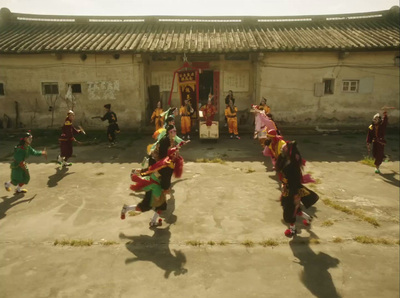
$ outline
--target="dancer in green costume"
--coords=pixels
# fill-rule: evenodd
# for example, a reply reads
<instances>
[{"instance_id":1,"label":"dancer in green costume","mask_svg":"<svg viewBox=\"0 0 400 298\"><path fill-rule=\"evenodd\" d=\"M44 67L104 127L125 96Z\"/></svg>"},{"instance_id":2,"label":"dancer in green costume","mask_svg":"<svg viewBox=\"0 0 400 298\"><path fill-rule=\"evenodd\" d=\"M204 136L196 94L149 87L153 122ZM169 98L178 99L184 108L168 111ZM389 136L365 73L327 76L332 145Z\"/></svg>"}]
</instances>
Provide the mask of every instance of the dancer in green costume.
<instances>
[{"instance_id":1,"label":"dancer in green costume","mask_svg":"<svg viewBox=\"0 0 400 298\"><path fill-rule=\"evenodd\" d=\"M30 176L26 161L25 160L31 155L38 156L43 155L47 158L47 150L39 151L32 148L31 145L33 138L31 133L27 131L20 140L20 143L14 147L14 159L10 166L11 170L11 181L3 183L7 191L11 191L11 185L16 186L16 193L25 193L28 191L22 188L23 184L28 184L30 180Z\"/></svg>"}]
</instances>

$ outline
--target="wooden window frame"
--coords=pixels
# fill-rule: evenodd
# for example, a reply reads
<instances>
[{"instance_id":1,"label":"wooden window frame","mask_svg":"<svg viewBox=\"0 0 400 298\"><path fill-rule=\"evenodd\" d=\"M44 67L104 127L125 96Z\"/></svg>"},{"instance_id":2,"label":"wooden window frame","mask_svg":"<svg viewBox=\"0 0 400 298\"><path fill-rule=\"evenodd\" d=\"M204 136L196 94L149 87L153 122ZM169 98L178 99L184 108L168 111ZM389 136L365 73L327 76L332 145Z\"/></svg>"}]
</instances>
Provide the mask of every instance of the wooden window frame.
<instances>
[{"instance_id":1,"label":"wooden window frame","mask_svg":"<svg viewBox=\"0 0 400 298\"><path fill-rule=\"evenodd\" d=\"M360 81L358 80L342 80L342 92L349 93L358 93L359 91Z\"/></svg>"},{"instance_id":2,"label":"wooden window frame","mask_svg":"<svg viewBox=\"0 0 400 298\"><path fill-rule=\"evenodd\" d=\"M41 86L42 88L42 95L59 95L59 89L58 82L42 82ZM47 89L48 88L50 88L51 89L49 93Z\"/></svg>"}]
</instances>

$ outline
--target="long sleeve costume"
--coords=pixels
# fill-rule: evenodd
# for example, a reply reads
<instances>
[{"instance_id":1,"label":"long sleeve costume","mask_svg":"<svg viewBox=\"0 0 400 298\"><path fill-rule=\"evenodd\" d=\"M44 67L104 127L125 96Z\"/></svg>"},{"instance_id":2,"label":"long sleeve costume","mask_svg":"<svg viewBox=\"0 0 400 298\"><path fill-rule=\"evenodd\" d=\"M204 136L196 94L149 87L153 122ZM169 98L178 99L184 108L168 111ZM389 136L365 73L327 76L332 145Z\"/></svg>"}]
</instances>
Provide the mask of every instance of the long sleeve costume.
<instances>
[{"instance_id":1,"label":"long sleeve costume","mask_svg":"<svg viewBox=\"0 0 400 298\"><path fill-rule=\"evenodd\" d=\"M232 107L228 106L225 110L225 115L227 119L227 122L230 134L238 135L237 115L237 107L235 106Z\"/></svg>"},{"instance_id":2,"label":"long sleeve costume","mask_svg":"<svg viewBox=\"0 0 400 298\"><path fill-rule=\"evenodd\" d=\"M192 113L189 105L185 105L180 107L179 113L181 117L181 133L184 135L189 134L191 131L191 117L190 117Z\"/></svg>"},{"instance_id":3,"label":"long sleeve costume","mask_svg":"<svg viewBox=\"0 0 400 298\"><path fill-rule=\"evenodd\" d=\"M281 204L283 208L283 217L285 222L292 224L296 221L296 215L300 210L295 203L295 197L298 195L301 201L305 208L308 208L313 205L318 201L319 197L316 193L302 185L303 180L304 181L301 170L298 164L288 161L281 171L283 187L281 198Z\"/></svg>"},{"instance_id":4,"label":"long sleeve costume","mask_svg":"<svg viewBox=\"0 0 400 298\"><path fill-rule=\"evenodd\" d=\"M136 183L130 186L133 191L146 191L145 198L137 205L141 212L147 211L153 208L157 211L166 209L166 200L164 191L169 189L171 182L172 173L176 178L180 178L182 174L183 164L183 159L180 155L173 156L170 154L148 168L142 170L140 174L135 173L131 175L131 180ZM172 152L169 149L168 152ZM175 148L171 150L174 151Z\"/></svg>"},{"instance_id":5,"label":"long sleeve costume","mask_svg":"<svg viewBox=\"0 0 400 298\"><path fill-rule=\"evenodd\" d=\"M109 111L105 113L103 117L99 118L103 121L104 121L108 120L109 126L108 124L107 132L107 136L110 143L116 142L115 141L116 133L119 133L120 131L119 127L117 123L117 117L115 113L111 111Z\"/></svg>"},{"instance_id":6,"label":"long sleeve costume","mask_svg":"<svg viewBox=\"0 0 400 298\"><path fill-rule=\"evenodd\" d=\"M214 119L214 117L216 113L216 107L212 104L207 104L202 107L201 110L206 121L206 126L211 126Z\"/></svg>"},{"instance_id":7,"label":"long sleeve costume","mask_svg":"<svg viewBox=\"0 0 400 298\"><path fill-rule=\"evenodd\" d=\"M38 151L34 149L29 145L23 144L25 145L18 145L14 148L14 152L13 161L10 166L11 170L11 182L13 185L24 184L28 184L30 180L30 176L28 168L25 160L31 155L38 156L42 155L42 151Z\"/></svg>"},{"instance_id":8,"label":"long sleeve costume","mask_svg":"<svg viewBox=\"0 0 400 298\"><path fill-rule=\"evenodd\" d=\"M375 157L375 162L374 162L376 167L379 167L382 162L384 158L384 146L386 145L385 134L388 121L387 113L385 111L381 123L375 124L371 124L368 129L367 140L365 141L369 144L372 143L372 152L374 159Z\"/></svg>"},{"instance_id":9,"label":"long sleeve costume","mask_svg":"<svg viewBox=\"0 0 400 298\"><path fill-rule=\"evenodd\" d=\"M155 122L155 131L163 127L164 121L164 120L161 114L163 113L163 109L161 108L156 108L153 112L150 120Z\"/></svg>"},{"instance_id":10,"label":"long sleeve costume","mask_svg":"<svg viewBox=\"0 0 400 298\"><path fill-rule=\"evenodd\" d=\"M60 156L64 158L65 162L66 161L72 156L73 150L73 141L75 140L74 135L78 134L79 132L72 124L72 123L68 117L67 117L64 122L61 135L59 139L60 149Z\"/></svg>"}]
</instances>

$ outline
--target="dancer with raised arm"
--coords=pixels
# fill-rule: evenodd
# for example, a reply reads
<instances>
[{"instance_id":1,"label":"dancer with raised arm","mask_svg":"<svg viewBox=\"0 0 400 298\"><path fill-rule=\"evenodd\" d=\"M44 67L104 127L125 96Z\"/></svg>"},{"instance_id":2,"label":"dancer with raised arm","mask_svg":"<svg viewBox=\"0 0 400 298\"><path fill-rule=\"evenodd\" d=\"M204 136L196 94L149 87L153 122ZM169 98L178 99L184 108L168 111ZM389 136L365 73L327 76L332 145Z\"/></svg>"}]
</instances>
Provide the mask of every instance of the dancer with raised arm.
<instances>
[{"instance_id":1,"label":"dancer with raised arm","mask_svg":"<svg viewBox=\"0 0 400 298\"><path fill-rule=\"evenodd\" d=\"M11 180L4 183L5 188L7 191L11 191L11 185L17 186L16 187L15 193L26 193L27 189L22 188L22 186L29 183L30 179L30 174L27 166L26 159L31 155L38 156L43 155L47 160L47 152L45 148L43 151L38 151L32 148L31 145L33 140L33 136L29 131L22 136L18 145L14 147L14 152L13 161L10 166L11 170Z\"/></svg>"}]
</instances>

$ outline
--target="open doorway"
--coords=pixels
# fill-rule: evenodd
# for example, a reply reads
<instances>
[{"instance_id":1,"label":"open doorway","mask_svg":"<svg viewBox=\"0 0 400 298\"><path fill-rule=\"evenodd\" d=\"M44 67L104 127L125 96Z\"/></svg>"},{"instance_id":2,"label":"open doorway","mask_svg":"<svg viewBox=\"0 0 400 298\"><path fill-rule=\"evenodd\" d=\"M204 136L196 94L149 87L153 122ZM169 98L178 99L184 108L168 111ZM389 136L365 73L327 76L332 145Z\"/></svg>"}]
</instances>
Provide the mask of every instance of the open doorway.
<instances>
[{"instance_id":1,"label":"open doorway","mask_svg":"<svg viewBox=\"0 0 400 298\"><path fill-rule=\"evenodd\" d=\"M214 92L214 88L213 84L214 80L214 72L211 70L203 70L199 75L199 106L203 106L203 105L207 104L208 96L211 91L212 95Z\"/></svg>"}]
</instances>

